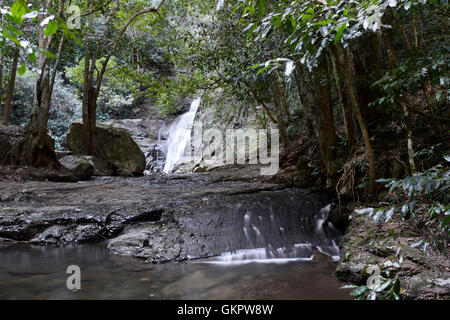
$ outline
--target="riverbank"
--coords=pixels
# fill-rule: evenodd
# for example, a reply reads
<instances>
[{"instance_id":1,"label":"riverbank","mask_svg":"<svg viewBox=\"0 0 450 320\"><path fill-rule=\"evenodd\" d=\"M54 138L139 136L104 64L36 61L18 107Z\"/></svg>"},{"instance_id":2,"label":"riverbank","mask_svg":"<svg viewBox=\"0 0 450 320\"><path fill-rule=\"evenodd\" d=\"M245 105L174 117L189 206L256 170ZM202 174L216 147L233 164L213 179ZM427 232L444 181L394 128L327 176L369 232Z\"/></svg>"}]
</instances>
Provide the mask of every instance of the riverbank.
<instances>
[{"instance_id":1,"label":"riverbank","mask_svg":"<svg viewBox=\"0 0 450 320\"><path fill-rule=\"evenodd\" d=\"M350 216L350 224L340 244L341 256L336 272L337 277L343 281L349 282L364 287L370 283L369 277L376 275L373 270L380 270L379 274L383 280L390 279L394 280L398 279L398 287L397 291L400 299L416 299L420 300L441 299L450 300L450 259L446 255L439 251L434 243L427 243L428 239L433 239L433 230L427 226L426 212L418 210L416 215L409 221L402 218L400 214L394 213L388 223L377 223L367 215L369 209L353 210ZM443 252L449 252L447 247Z\"/></svg>"}]
</instances>

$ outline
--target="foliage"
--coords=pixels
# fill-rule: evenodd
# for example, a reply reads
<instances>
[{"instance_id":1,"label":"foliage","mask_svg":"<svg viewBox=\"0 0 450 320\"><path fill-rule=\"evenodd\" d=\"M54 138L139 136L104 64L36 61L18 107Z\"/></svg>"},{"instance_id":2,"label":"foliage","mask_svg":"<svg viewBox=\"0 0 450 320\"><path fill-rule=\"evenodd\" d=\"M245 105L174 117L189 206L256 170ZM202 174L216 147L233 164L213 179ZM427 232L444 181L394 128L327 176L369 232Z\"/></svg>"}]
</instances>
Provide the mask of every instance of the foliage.
<instances>
[{"instance_id":1,"label":"foliage","mask_svg":"<svg viewBox=\"0 0 450 320\"><path fill-rule=\"evenodd\" d=\"M357 211L361 214L367 214L368 219L372 219L378 223L385 223L392 219L396 211L405 220L416 218L418 214L424 215L421 218L426 220L425 226L433 231L431 235L432 239L424 241L420 241L417 246L421 245L425 252L430 243L434 243L437 249L443 254L447 254L446 250L450 233L450 170L448 166L439 165L430 169L402 179L380 179L379 182L384 182L389 190L393 205L376 209L370 208ZM450 163L450 156L445 156L446 161Z\"/></svg>"},{"instance_id":2,"label":"foliage","mask_svg":"<svg viewBox=\"0 0 450 320\"><path fill-rule=\"evenodd\" d=\"M421 91L428 95L429 86L434 96L432 102L436 104L441 104L450 100L449 87L450 80L448 76L449 59L448 58L448 49L443 47L439 50L435 50L434 55L427 55L408 58L392 72L388 72L379 80L372 85L383 90L384 95L370 104L373 105L378 105L388 112L395 112L396 109L391 108L398 100L408 95L412 95ZM426 104L432 101L425 101Z\"/></svg>"},{"instance_id":3,"label":"foliage","mask_svg":"<svg viewBox=\"0 0 450 320\"><path fill-rule=\"evenodd\" d=\"M369 288L367 285L358 286L356 285L351 285L343 286L342 289L353 289L350 295L354 296L358 300L377 300L375 299L384 300L400 300L400 282L398 278L393 279L389 278L381 278L378 284Z\"/></svg>"},{"instance_id":4,"label":"foliage","mask_svg":"<svg viewBox=\"0 0 450 320\"><path fill-rule=\"evenodd\" d=\"M76 121L81 119L81 101L77 96L75 88L64 83L64 79L57 75L54 89L51 109L50 109L48 126L49 134L55 142L56 148L64 150L66 148L65 141L65 136L72 122ZM29 71L17 78L16 90L12 104L11 124L23 126L27 124L34 96L34 74Z\"/></svg>"},{"instance_id":5,"label":"foliage","mask_svg":"<svg viewBox=\"0 0 450 320\"><path fill-rule=\"evenodd\" d=\"M319 1L315 0L305 1L301 0L289 1L280 1L273 3L263 0L241 0L239 7L245 7L242 22L249 35L257 41L263 41L277 29L281 29L286 36L284 41L289 47L294 57L307 66L310 70L317 65L319 58L331 44L342 43L345 48L351 40L361 36L367 30L376 31L390 26L383 25L382 18L388 9L394 7L408 10L413 6L426 4L427 0L410 0L404 1L391 0L387 1L373 0L355 0L345 1L335 0ZM276 65L280 61L279 57L258 65L254 68L260 67L259 72L266 70L270 66ZM286 63L286 74L292 69L289 59L285 59Z\"/></svg>"}]
</instances>

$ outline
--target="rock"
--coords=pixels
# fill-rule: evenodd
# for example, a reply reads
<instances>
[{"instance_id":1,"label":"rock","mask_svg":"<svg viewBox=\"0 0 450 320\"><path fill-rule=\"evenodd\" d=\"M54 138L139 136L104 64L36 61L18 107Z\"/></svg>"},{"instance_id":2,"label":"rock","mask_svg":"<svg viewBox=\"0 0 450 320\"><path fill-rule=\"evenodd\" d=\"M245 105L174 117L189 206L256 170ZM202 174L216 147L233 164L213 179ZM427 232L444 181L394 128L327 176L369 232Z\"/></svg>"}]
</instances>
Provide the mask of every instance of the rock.
<instances>
[{"instance_id":1,"label":"rock","mask_svg":"<svg viewBox=\"0 0 450 320\"><path fill-rule=\"evenodd\" d=\"M142 175L145 169L146 163L145 155L133 139L127 130L101 124L97 124L97 134L98 146L106 161L110 163L120 172L129 172L134 176L138 176ZM67 137L67 144L69 149L76 155L88 155L85 144L85 132L83 124L78 122L74 122L71 127Z\"/></svg>"},{"instance_id":2,"label":"rock","mask_svg":"<svg viewBox=\"0 0 450 320\"><path fill-rule=\"evenodd\" d=\"M193 170L192 172L195 173L202 173L206 172L208 168L203 166L196 166Z\"/></svg>"},{"instance_id":3,"label":"rock","mask_svg":"<svg viewBox=\"0 0 450 320\"><path fill-rule=\"evenodd\" d=\"M23 128L15 126L6 126L0 125L0 165L10 164L10 153L12 148L14 144L24 137L24 133Z\"/></svg>"},{"instance_id":4,"label":"rock","mask_svg":"<svg viewBox=\"0 0 450 320\"><path fill-rule=\"evenodd\" d=\"M93 175L94 171L94 165L90 161L80 158L73 156L68 156L61 159L60 160L61 165L65 168L70 171L75 178L79 180L89 180L92 175Z\"/></svg>"},{"instance_id":5,"label":"rock","mask_svg":"<svg viewBox=\"0 0 450 320\"><path fill-rule=\"evenodd\" d=\"M113 176L114 174L114 168L113 168L104 160L97 157L91 156L83 156L80 158L90 162L94 167L94 171L93 175L96 176Z\"/></svg>"},{"instance_id":6,"label":"rock","mask_svg":"<svg viewBox=\"0 0 450 320\"><path fill-rule=\"evenodd\" d=\"M68 151L66 151L56 150L55 152L58 159L59 160L65 157L73 155L72 152Z\"/></svg>"},{"instance_id":7,"label":"rock","mask_svg":"<svg viewBox=\"0 0 450 320\"><path fill-rule=\"evenodd\" d=\"M318 251L314 253L312 260L312 262L321 264L325 264L329 262L332 262L332 258L328 255Z\"/></svg>"},{"instance_id":8,"label":"rock","mask_svg":"<svg viewBox=\"0 0 450 320\"><path fill-rule=\"evenodd\" d=\"M248 247L248 240L243 231L248 209L258 213L249 219L263 232L268 232L266 239L277 248L287 245L280 238L280 230L274 228L270 219L275 219L285 227L284 232L293 237L292 243L305 243L316 230L314 215L329 201L328 196L301 189L282 188L282 186L268 183L255 183L253 179L260 178L258 170L245 171L236 169L232 171L236 176L230 179L229 172L219 170L197 175L155 175L133 178L102 177L85 182L72 183L32 182L22 183L0 180L0 237L20 241L31 241L38 244L68 245L77 243L109 240L108 247L113 253L141 258L151 263L158 263L215 257L223 253ZM307 216L305 232L299 232L300 226L290 221L298 221L299 216ZM264 210L272 203L278 214L271 218L271 210ZM303 257L311 257L312 251L306 250ZM252 241L256 241L256 233L251 233Z\"/></svg>"},{"instance_id":9,"label":"rock","mask_svg":"<svg viewBox=\"0 0 450 320\"><path fill-rule=\"evenodd\" d=\"M163 149L162 146L156 143L148 150L150 150L146 155L147 164L146 165L146 169L150 172L162 172L163 168L164 168L166 156L162 149ZM165 140L160 143L166 143L166 141Z\"/></svg>"}]
</instances>

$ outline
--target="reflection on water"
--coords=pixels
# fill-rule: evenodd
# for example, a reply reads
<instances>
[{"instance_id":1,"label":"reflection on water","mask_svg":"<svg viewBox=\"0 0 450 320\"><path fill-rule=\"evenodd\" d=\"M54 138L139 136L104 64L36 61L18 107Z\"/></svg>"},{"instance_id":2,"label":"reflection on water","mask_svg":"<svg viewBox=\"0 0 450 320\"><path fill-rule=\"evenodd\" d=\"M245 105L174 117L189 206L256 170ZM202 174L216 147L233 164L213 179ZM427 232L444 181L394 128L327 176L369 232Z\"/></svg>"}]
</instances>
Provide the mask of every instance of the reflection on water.
<instances>
[{"instance_id":1,"label":"reflection on water","mask_svg":"<svg viewBox=\"0 0 450 320\"><path fill-rule=\"evenodd\" d=\"M331 276L335 267L331 264L317 264L312 262L292 261L284 263L252 263L233 265L226 265L194 262L159 265L149 265L135 259L111 255L103 244L61 248L49 248L24 246L0 247L0 299L349 299L348 291L338 288L343 285ZM69 265L78 265L81 269L81 290L77 292L70 292L66 286L67 277L66 270Z\"/></svg>"}]
</instances>

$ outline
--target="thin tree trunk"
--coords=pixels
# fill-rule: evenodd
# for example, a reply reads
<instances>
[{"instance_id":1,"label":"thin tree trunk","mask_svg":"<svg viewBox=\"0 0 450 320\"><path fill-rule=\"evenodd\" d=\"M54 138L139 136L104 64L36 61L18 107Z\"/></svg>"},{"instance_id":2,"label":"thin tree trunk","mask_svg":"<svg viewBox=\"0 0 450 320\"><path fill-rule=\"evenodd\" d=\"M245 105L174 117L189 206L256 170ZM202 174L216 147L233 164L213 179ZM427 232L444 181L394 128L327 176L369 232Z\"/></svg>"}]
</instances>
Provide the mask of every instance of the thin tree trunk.
<instances>
[{"instance_id":1,"label":"thin tree trunk","mask_svg":"<svg viewBox=\"0 0 450 320\"><path fill-rule=\"evenodd\" d=\"M272 83L272 89L274 96L274 102L275 112L277 119L278 125L285 149L285 151L289 151L290 149L290 142L287 131L287 127L284 119L282 109L279 88L275 83L275 79Z\"/></svg>"},{"instance_id":2,"label":"thin tree trunk","mask_svg":"<svg viewBox=\"0 0 450 320\"><path fill-rule=\"evenodd\" d=\"M412 53L412 48L409 40L404 29L402 24L395 11L392 7L389 7L394 19L396 22L401 34L403 40L409 52Z\"/></svg>"},{"instance_id":3,"label":"thin tree trunk","mask_svg":"<svg viewBox=\"0 0 450 320\"><path fill-rule=\"evenodd\" d=\"M83 90L82 116L85 129L85 145L86 149L85 152L90 155L98 155L96 131L96 101L97 103L96 93L97 89L94 83L94 75L96 67L96 58L94 46L90 38L92 34L94 20L92 14L89 18L89 24L88 28L89 32L86 38L87 39L85 44L86 48L85 59L84 77ZM93 1L91 0L90 3L90 10L93 10Z\"/></svg>"},{"instance_id":4,"label":"thin tree trunk","mask_svg":"<svg viewBox=\"0 0 450 320\"><path fill-rule=\"evenodd\" d=\"M348 152L351 153L353 149L354 145L355 137L355 131L351 109L344 99L343 94L342 85L335 54L331 49L330 54L333 71L334 76L337 90L339 103L341 107L344 117L344 122L346 133L347 144Z\"/></svg>"},{"instance_id":5,"label":"thin tree trunk","mask_svg":"<svg viewBox=\"0 0 450 320\"><path fill-rule=\"evenodd\" d=\"M417 15L413 14L413 28L414 42L414 46L417 50L419 46L418 38L417 27L417 23L416 16Z\"/></svg>"},{"instance_id":6,"label":"thin tree trunk","mask_svg":"<svg viewBox=\"0 0 450 320\"><path fill-rule=\"evenodd\" d=\"M295 74L294 78L295 80L300 102L303 108L306 125L308 136L311 139L315 137L316 135L314 128L314 123L311 109L307 100L307 94L305 88L304 81L300 73L300 65L296 64Z\"/></svg>"},{"instance_id":7,"label":"thin tree trunk","mask_svg":"<svg viewBox=\"0 0 450 320\"><path fill-rule=\"evenodd\" d=\"M283 109L286 115L289 122L293 122L289 105L287 97L287 90L286 85L284 80L283 83L283 89L282 91L277 81L276 84L277 85L283 107ZM275 78L280 78L279 76Z\"/></svg>"},{"instance_id":8,"label":"thin tree trunk","mask_svg":"<svg viewBox=\"0 0 450 320\"><path fill-rule=\"evenodd\" d=\"M1 57L0 55L0 116L2 121L4 116L3 101L3 68L4 70L3 61L3 54L2 56L0 52Z\"/></svg>"},{"instance_id":9,"label":"thin tree trunk","mask_svg":"<svg viewBox=\"0 0 450 320\"><path fill-rule=\"evenodd\" d=\"M3 119L5 125L9 125L10 119L10 113L12 100L14 92L16 78L18 63L19 56L20 52L20 48L17 48L14 53L13 61L11 67L10 79L9 81L8 88L6 93L6 97L4 109L4 115Z\"/></svg>"},{"instance_id":10,"label":"thin tree trunk","mask_svg":"<svg viewBox=\"0 0 450 320\"><path fill-rule=\"evenodd\" d=\"M405 120L405 124L407 132L407 149L409 162L410 166L410 170L411 174L416 174L416 168L414 160L413 136L412 127L412 121L411 116L409 113L407 103L403 101L398 101L401 107L404 115ZM394 71L397 64L395 56L393 47L390 40L389 36L386 31L383 30L383 32L385 43L388 53L388 58L391 66L391 70Z\"/></svg>"},{"instance_id":11,"label":"thin tree trunk","mask_svg":"<svg viewBox=\"0 0 450 320\"><path fill-rule=\"evenodd\" d=\"M264 102L263 100L259 98L257 93L246 80L245 82L244 82L250 93L253 98L256 102L261 104L264 110L268 116L274 124L278 124L278 122L273 115L272 112Z\"/></svg>"},{"instance_id":12,"label":"thin tree trunk","mask_svg":"<svg viewBox=\"0 0 450 320\"><path fill-rule=\"evenodd\" d=\"M335 178L337 171L335 151L334 151L337 144L337 140L335 127L330 88L325 80L327 76L326 64L326 60L325 57L316 69L315 79L316 89L316 95L315 99L316 103L316 119L318 131L319 147L322 163L322 171L326 177L326 185L331 188L335 185Z\"/></svg>"},{"instance_id":13,"label":"thin tree trunk","mask_svg":"<svg viewBox=\"0 0 450 320\"><path fill-rule=\"evenodd\" d=\"M340 44L336 45L338 60L344 73L345 78L346 82L353 108L361 130L366 148L367 155L369 160L369 197L372 201L376 195L376 167L375 158L371 143L369 134L357 99L355 90L354 88L351 74L350 74L348 66L345 60L345 55L344 50Z\"/></svg>"}]
</instances>

